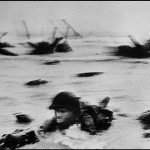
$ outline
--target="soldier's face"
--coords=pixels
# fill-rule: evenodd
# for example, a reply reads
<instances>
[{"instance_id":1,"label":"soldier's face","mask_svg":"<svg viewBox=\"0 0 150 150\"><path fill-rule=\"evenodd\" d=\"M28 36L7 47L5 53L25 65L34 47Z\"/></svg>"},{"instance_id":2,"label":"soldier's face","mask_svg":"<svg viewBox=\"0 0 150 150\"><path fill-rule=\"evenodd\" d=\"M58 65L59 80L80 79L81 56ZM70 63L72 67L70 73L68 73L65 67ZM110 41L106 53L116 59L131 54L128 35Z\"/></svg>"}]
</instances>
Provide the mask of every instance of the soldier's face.
<instances>
[{"instance_id":1,"label":"soldier's face","mask_svg":"<svg viewBox=\"0 0 150 150\"><path fill-rule=\"evenodd\" d=\"M75 118L75 114L70 110L65 108L57 108L55 111L55 112L57 123L65 123L69 122Z\"/></svg>"}]
</instances>

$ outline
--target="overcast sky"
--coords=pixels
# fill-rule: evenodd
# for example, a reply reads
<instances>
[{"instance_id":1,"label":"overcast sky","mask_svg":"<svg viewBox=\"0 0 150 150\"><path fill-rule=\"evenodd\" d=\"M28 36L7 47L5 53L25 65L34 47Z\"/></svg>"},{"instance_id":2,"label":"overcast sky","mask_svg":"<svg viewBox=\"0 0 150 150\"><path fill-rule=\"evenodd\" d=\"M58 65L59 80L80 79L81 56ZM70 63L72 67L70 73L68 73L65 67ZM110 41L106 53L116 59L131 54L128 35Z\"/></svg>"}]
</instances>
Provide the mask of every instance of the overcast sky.
<instances>
[{"instance_id":1,"label":"overcast sky","mask_svg":"<svg viewBox=\"0 0 150 150\"><path fill-rule=\"evenodd\" d=\"M138 32L142 33L145 32L150 33L150 2L146 1L145 2L131 1L133 2L127 1L115 1L117 2L111 1L72 1L34 1L0 1L0 31L2 31L14 28L13 24L13 20L25 19L31 24L35 26L40 26L45 24L50 19L65 19L74 27L79 31L92 31L90 30L99 31L103 31L124 32L133 33Z\"/></svg>"}]
</instances>

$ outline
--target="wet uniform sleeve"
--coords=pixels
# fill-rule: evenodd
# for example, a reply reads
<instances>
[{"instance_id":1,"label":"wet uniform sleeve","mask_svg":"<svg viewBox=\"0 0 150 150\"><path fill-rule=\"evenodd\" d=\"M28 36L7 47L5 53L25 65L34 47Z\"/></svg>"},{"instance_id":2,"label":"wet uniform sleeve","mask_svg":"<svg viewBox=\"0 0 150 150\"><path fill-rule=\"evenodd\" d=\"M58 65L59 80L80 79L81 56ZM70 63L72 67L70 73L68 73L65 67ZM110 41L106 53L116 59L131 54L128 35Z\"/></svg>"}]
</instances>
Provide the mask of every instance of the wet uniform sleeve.
<instances>
[{"instance_id":1,"label":"wet uniform sleeve","mask_svg":"<svg viewBox=\"0 0 150 150\"><path fill-rule=\"evenodd\" d=\"M52 132L56 130L57 129L57 125L56 120L57 119L53 118L50 120L46 120L42 126L41 125L37 132L39 134L41 134L47 132Z\"/></svg>"}]
</instances>

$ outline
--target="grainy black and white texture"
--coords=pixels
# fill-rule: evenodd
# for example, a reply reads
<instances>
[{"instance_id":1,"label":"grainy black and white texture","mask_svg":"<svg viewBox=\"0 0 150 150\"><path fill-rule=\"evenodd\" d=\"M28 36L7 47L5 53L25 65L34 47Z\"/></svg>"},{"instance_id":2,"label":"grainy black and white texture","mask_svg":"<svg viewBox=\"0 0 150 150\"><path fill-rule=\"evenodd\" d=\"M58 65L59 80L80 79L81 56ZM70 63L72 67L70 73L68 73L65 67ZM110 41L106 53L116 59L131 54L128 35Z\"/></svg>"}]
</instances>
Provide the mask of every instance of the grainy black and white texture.
<instances>
[{"instance_id":1,"label":"grainy black and white texture","mask_svg":"<svg viewBox=\"0 0 150 150\"><path fill-rule=\"evenodd\" d=\"M114 118L109 129L98 133L97 135L91 135L84 131L80 131L80 126L72 126L67 130L62 133L58 132L44 135L39 141L33 144L28 144L23 147L29 149L35 148L56 149L66 149L70 148L81 149L87 149L91 148L98 149L146 149L150 147L149 136L150 134L149 129L150 91L150 63L149 54L150 24L150 2L137 2L89 1L69 1L39 1L35 2L31 1L1 1L0 4L0 138L3 134L7 134L28 129L35 130L46 120L54 117L54 112L48 109L54 95L62 91L71 91L82 98L82 101L92 105L98 105L100 101L107 97L111 97L107 107L114 112Z\"/></svg>"}]
</instances>

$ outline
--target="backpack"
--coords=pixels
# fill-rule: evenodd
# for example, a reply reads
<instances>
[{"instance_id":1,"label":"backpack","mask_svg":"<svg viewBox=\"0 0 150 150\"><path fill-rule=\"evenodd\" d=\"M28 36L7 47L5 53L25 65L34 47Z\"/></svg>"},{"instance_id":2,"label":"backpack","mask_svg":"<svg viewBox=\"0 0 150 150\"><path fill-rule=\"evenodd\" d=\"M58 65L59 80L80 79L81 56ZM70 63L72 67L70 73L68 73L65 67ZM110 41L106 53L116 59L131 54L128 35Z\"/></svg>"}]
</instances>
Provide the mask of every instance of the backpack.
<instances>
[{"instance_id":1,"label":"backpack","mask_svg":"<svg viewBox=\"0 0 150 150\"><path fill-rule=\"evenodd\" d=\"M109 99L107 96L100 104L100 105L96 106L98 105L88 105L84 106L81 110L80 120L81 124L81 129L87 131L91 134L95 134L100 131L103 130L105 130L109 128L111 124L111 122L113 118L113 112L110 110L104 108L108 105Z\"/></svg>"}]
</instances>

